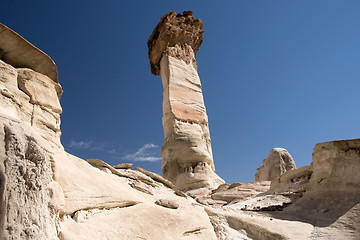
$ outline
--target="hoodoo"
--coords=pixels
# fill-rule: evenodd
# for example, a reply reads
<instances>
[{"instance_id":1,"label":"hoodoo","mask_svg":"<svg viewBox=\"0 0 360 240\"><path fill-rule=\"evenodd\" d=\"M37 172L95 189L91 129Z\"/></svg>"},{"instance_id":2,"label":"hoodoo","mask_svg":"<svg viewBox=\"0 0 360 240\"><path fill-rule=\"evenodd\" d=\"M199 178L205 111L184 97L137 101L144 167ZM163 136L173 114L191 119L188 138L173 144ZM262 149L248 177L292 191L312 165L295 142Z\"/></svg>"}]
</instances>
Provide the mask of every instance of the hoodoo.
<instances>
[{"instance_id":1,"label":"hoodoo","mask_svg":"<svg viewBox=\"0 0 360 240\"><path fill-rule=\"evenodd\" d=\"M212 240L243 239L322 239L360 239L360 139L341 140L316 144L313 153L313 161L310 165L295 169L295 163L286 149L276 148L272 150L257 173L255 182L225 184L215 173L207 118L195 56L202 42L203 23L189 12L178 14L171 12L161 18L149 40L149 55L152 72L156 75L161 75L164 88L163 120L165 139L161 153L164 177L139 167L132 170L133 163L123 163L112 166L104 160L90 158L86 161L66 152L60 141L60 116L62 109L59 101L62 89L57 78L57 68L52 59L9 28L0 23L0 240L26 239L31 240L146 239Z\"/></svg>"},{"instance_id":2,"label":"hoodoo","mask_svg":"<svg viewBox=\"0 0 360 240\"><path fill-rule=\"evenodd\" d=\"M203 40L203 22L199 19L194 18L191 11L186 11L181 14L176 15L176 11L171 11L163 16L155 28L148 41L149 56L152 74L161 75L164 90L163 95L163 124L165 139L163 144L161 153L162 159L162 171L165 177L174 183L177 189L184 190L188 190L202 188L215 188L224 182L220 177L215 174L215 170L212 152L207 116L203 98L200 79L197 72L197 63L195 59L196 54Z\"/></svg>"}]
</instances>

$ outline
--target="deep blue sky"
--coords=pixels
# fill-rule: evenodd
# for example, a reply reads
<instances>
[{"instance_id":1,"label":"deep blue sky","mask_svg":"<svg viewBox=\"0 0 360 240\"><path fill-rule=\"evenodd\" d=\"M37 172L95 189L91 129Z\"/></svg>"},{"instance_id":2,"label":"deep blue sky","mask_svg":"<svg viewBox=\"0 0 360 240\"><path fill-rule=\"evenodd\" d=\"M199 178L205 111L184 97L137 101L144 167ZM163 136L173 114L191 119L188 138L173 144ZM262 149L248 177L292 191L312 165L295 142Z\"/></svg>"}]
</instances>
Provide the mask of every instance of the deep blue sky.
<instances>
[{"instance_id":1,"label":"deep blue sky","mask_svg":"<svg viewBox=\"0 0 360 240\"><path fill-rule=\"evenodd\" d=\"M359 90L360 84L360 1L334 1L330 0L302 1L193 1L42 1L4 1L1 5L0 22L11 28L49 55L57 64L60 82L64 91L61 101L64 110L61 116L62 142L67 151L82 158L99 158L111 164L130 162L154 172L161 173L159 155L163 140L162 117L162 86L160 76L151 75L147 54L147 40L162 15L171 10L179 12L190 10L205 23L204 41L197 56L209 122L216 172L229 183L253 181L256 170L273 147L284 147L290 152L299 168L312 162L312 150L316 143L341 139L358 138L360 134Z\"/></svg>"}]
</instances>

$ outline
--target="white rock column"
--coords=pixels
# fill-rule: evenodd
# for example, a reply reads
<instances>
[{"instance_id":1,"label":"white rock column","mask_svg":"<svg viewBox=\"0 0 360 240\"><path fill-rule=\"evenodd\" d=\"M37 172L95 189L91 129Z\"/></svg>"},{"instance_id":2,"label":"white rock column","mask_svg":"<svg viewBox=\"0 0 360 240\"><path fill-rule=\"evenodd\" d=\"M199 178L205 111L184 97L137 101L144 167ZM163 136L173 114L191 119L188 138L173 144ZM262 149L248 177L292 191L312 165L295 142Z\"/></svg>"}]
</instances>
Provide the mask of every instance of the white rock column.
<instances>
[{"instance_id":1,"label":"white rock column","mask_svg":"<svg viewBox=\"0 0 360 240\"><path fill-rule=\"evenodd\" d=\"M158 60L158 65L152 65L153 73L161 75L164 90L163 97L163 123L165 139L163 145L161 153L162 159L162 170L165 177L174 183L177 189L184 190L189 190L203 188L213 189L225 182L216 175L213 159L207 116L202 92L200 79L197 72L197 63L195 59L195 55L202 41L202 22L198 19L194 19L188 11L176 16L172 11L162 18L149 40L149 57L151 63Z\"/></svg>"}]
</instances>

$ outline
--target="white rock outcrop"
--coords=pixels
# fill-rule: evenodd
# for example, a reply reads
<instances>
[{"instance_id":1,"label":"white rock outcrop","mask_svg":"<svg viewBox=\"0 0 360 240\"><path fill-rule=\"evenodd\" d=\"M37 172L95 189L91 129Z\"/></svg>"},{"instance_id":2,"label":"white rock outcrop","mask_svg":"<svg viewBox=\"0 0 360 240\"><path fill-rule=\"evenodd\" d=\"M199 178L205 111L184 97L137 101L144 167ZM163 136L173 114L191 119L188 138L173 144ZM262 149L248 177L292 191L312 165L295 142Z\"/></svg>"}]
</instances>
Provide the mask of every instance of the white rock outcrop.
<instances>
[{"instance_id":1,"label":"white rock outcrop","mask_svg":"<svg viewBox=\"0 0 360 240\"><path fill-rule=\"evenodd\" d=\"M57 198L58 185L54 181L53 155L51 153L54 148L63 151L60 141L60 114L62 110L59 103L59 99L62 93L61 86L47 76L27 68L16 68L0 59L0 140L0 196L0 238L5 239L57 239L59 222L58 208L62 203L61 197ZM26 41L1 24L0 39L4 34L11 40L16 39L26 45ZM8 59L7 53L10 52L10 60L16 45L12 44L0 45L4 55L2 59ZM28 56L25 51L24 59Z\"/></svg>"},{"instance_id":2,"label":"white rock outcrop","mask_svg":"<svg viewBox=\"0 0 360 240\"><path fill-rule=\"evenodd\" d=\"M36 62L26 63L26 59L42 59L50 69L54 66L52 60L15 33L2 25L7 32L0 32L0 47L5 54L0 61L0 239L9 240L27 239L31 240L134 239L207 239L211 240L248 239L302 239L360 239L360 139L346 140L320 143L315 146L311 165L287 171L272 181L259 181L248 183L220 184L217 189L198 195L198 187L209 186L214 173L208 153L201 153L200 148L207 145L195 131L204 131L207 140L208 130L201 129L201 124L193 123L194 128L184 126L178 118L205 119L206 112L193 114L182 110L187 109L185 103L178 102L177 91L168 91L168 100L173 98L174 106L180 106L178 110L169 110L168 115L180 114L176 117L164 119L174 122L179 129L166 128L177 136L173 140L181 150L193 146L192 153L199 153L194 162L189 158L190 163L200 161L180 182L178 186L189 186L196 187L191 191L174 190L175 186L168 180L159 175L140 168L131 169L131 163L112 166L99 159L89 159L85 161L64 151L60 141L60 114L62 110L59 101L62 92L58 81L45 74L47 67L36 66ZM194 57L189 63L173 56L168 52L184 47L192 57L190 48L182 46L169 47L165 44L168 53L158 57L159 69L155 66L152 70L161 72L165 68L170 77L162 79L171 82L176 82L179 78L172 78L171 74L182 76L176 67L184 66L186 75L194 65ZM16 55L10 55L9 50L13 53L30 50L21 61L28 67L11 65L19 60ZM196 40L191 50L201 45ZM175 160L180 164L186 165L187 161ZM184 101L198 95L190 94ZM201 184L193 183L193 179L199 179ZM182 86L188 80L177 82ZM186 11L185 18L192 15ZM15 47L20 43L19 50ZM182 146L180 139L185 141Z\"/></svg>"},{"instance_id":3,"label":"white rock outcrop","mask_svg":"<svg viewBox=\"0 0 360 240\"><path fill-rule=\"evenodd\" d=\"M275 148L270 151L270 152L267 158L263 160L263 166L257 169L257 172L255 176L255 181L270 181L280 176L286 172L295 169L296 167L295 163L293 159L286 149L282 148Z\"/></svg>"},{"instance_id":4,"label":"white rock outcrop","mask_svg":"<svg viewBox=\"0 0 360 240\"><path fill-rule=\"evenodd\" d=\"M191 198L177 195L172 189L172 183L158 175L143 170L117 169L99 160L90 160L95 168L85 161L65 152L60 140L60 115L62 111L59 101L62 91L58 81L38 71L45 71L49 68L36 65L36 61L27 64L26 60L41 59L43 66L54 66L50 58L11 30L2 25L0 30L6 30L6 39L4 33L0 31L0 47L4 54L0 63L0 239L21 239L38 240L59 239L63 240L84 239L216 239L215 232L208 216L202 207ZM9 53L27 51L24 56L22 64L29 68L18 68L11 65L17 58Z\"/></svg>"},{"instance_id":5,"label":"white rock outcrop","mask_svg":"<svg viewBox=\"0 0 360 240\"><path fill-rule=\"evenodd\" d=\"M211 143L207 116L203 98L200 79L197 72L197 63L195 59L196 53L202 42L203 24L199 19L195 19L190 11L178 15L173 11L164 15L154 30L148 41L149 52L149 56L152 72L156 75L161 75L164 90L163 95L163 123L165 139L163 145L161 153L162 159L162 169L164 177L174 183L177 189L182 190L187 190L203 188L215 189L224 182L221 178L216 175L212 153Z\"/></svg>"}]
</instances>

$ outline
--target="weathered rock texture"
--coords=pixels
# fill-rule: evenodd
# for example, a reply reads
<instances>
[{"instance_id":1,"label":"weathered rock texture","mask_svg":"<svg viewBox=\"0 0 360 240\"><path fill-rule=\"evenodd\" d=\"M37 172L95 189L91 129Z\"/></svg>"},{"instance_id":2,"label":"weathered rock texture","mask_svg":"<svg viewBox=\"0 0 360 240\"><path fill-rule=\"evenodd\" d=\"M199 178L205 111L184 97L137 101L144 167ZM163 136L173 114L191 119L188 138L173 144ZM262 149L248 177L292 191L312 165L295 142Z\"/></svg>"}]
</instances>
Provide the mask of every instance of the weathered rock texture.
<instances>
[{"instance_id":1,"label":"weathered rock texture","mask_svg":"<svg viewBox=\"0 0 360 240\"><path fill-rule=\"evenodd\" d=\"M15 32L10 29L4 25L0 23L0 59L5 62L17 68L28 68L45 75L57 83L58 81L57 67L51 58L40 50L27 41Z\"/></svg>"},{"instance_id":2,"label":"weathered rock texture","mask_svg":"<svg viewBox=\"0 0 360 240\"><path fill-rule=\"evenodd\" d=\"M97 159L88 159L94 167L85 161L65 152L60 142L60 114L62 110L59 101L62 91L58 82L38 70L43 68L33 59L42 59L41 63L50 58L13 32L6 28L11 37L0 31L0 48L4 50L7 63L0 59L0 239L9 240L21 239L38 240L59 239L63 240L96 239L216 239L212 224L204 209L191 198L176 195L172 188L172 183L158 175L143 170L117 169ZM9 54L14 52L21 56L23 51L25 57L20 68L10 60L18 56Z\"/></svg>"},{"instance_id":3,"label":"weathered rock texture","mask_svg":"<svg viewBox=\"0 0 360 240\"><path fill-rule=\"evenodd\" d=\"M171 11L163 16L154 30L148 41L148 51L152 73L156 75L160 75L160 62L165 52L167 52L167 48L172 46L179 45L183 47L188 46L192 49L192 52L196 55L197 51L198 51L203 40L203 30L204 23L199 19L194 18L191 11L186 11L181 14L176 15L176 11ZM179 51L175 54L180 58L181 58L189 64L193 57L189 56L190 52L183 51Z\"/></svg>"},{"instance_id":4,"label":"weathered rock texture","mask_svg":"<svg viewBox=\"0 0 360 240\"><path fill-rule=\"evenodd\" d=\"M337 141L317 144L314 149L312 165L288 171L272 181L270 187L268 181L246 183L222 184L216 190L208 191L208 195L197 196L198 188L188 192L174 191L172 183L158 175L139 168L131 170L123 165L118 169L98 159L89 159L85 161L65 152L60 142L60 118L61 108L59 102L61 88L59 84L43 74L28 68L17 68L0 60L0 239L9 240L26 239L30 240L135 239L207 239L211 240L248 239L267 239L360 239L360 139ZM205 169L211 169L211 162L207 166L202 162L195 167L194 175Z\"/></svg>"},{"instance_id":5,"label":"weathered rock texture","mask_svg":"<svg viewBox=\"0 0 360 240\"><path fill-rule=\"evenodd\" d=\"M360 225L360 181L358 172L360 171L360 139L354 139L320 143L316 145L313 152L313 162L308 166L289 171L271 182L271 186L267 194L273 194L286 196L290 197L293 203L288 207L284 209L280 216L284 218L311 223L314 227L309 237L313 239L357 239L360 233L360 229L354 226Z\"/></svg>"},{"instance_id":6,"label":"weathered rock texture","mask_svg":"<svg viewBox=\"0 0 360 240\"><path fill-rule=\"evenodd\" d=\"M293 159L286 149L282 148L275 148L270 151L270 152L267 158L263 160L263 166L259 168L255 176L255 181L270 181L278 177L288 171L291 170L295 169L296 167L295 163Z\"/></svg>"},{"instance_id":7,"label":"weathered rock texture","mask_svg":"<svg viewBox=\"0 0 360 240\"><path fill-rule=\"evenodd\" d=\"M59 223L59 217L55 198L57 185L54 181L54 157L51 153L53 148L63 150L60 141L60 115L62 111L59 101L62 91L59 84L46 76L27 68L16 68L0 60L0 140L0 189L0 239L57 239ZM0 48L7 49L5 47L0 44Z\"/></svg>"},{"instance_id":8,"label":"weathered rock texture","mask_svg":"<svg viewBox=\"0 0 360 240\"><path fill-rule=\"evenodd\" d=\"M211 194L211 198L220 200L227 200L226 211L209 207L214 205L208 201L206 210L214 226L218 239L354 239L358 239L360 232L360 187L359 171L360 165L360 139L355 139L320 143L316 145L313 152L313 162L308 166L288 171L272 181L270 190L251 196L247 193L250 189L256 190L255 185L251 187L247 184L238 184L233 187L223 185ZM255 182L260 190L259 184L266 186L268 182ZM234 187L238 191L233 191Z\"/></svg>"},{"instance_id":9,"label":"weathered rock texture","mask_svg":"<svg viewBox=\"0 0 360 240\"><path fill-rule=\"evenodd\" d=\"M150 63L153 75L161 75L164 89L163 98L163 123L165 139L163 145L161 153L162 159L162 169L164 177L174 183L177 189L186 190L201 188L208 188L212 189L225 182L215 174L215 170L212 153L208 122L200 81L197 71L197 65L195 56L202 42L203 24L200 20L193 17L191 12L186 12L178 15L173 11L164 15L154 30L148 41Z\"/></svg>"}]
</instances>

